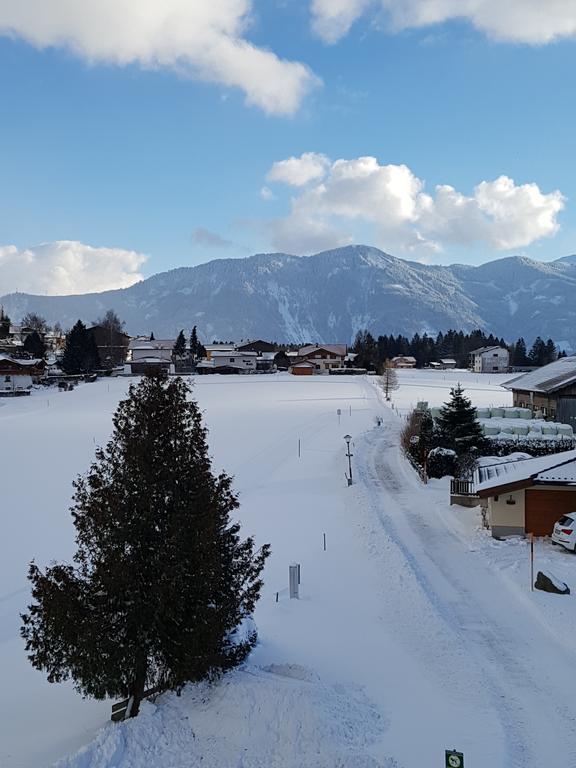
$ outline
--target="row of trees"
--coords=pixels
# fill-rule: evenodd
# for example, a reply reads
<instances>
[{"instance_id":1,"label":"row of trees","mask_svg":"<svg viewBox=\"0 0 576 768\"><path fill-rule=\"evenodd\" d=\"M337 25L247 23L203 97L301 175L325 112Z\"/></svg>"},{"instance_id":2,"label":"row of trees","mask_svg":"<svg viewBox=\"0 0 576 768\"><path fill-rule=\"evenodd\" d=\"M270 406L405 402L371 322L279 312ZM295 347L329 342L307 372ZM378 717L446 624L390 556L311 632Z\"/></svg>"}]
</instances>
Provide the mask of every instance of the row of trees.
<instances>
[{"instance_id":1,"label":"row of trees","mask_svg":"<svg viewBox=\"0 0 576 768\"><path fill-rule=\"evenodd\" d=\"M191 399L188 386L180 377L168 378L156 375L130 387L128 398L120 403L113 419L114 429L109 444L97 450L95 460L85 476L77 478L71 511L76 531L76 551L72 564L53 564L44 570L32 562L29 571L33 600L23 617L22 633L31 664L46 673L50 683L72 679L81 694L99 699L107 697L129 697L128 716L136 716L147 686L178 689L187 682L210 678L242 662L256 642L255 630L238 631L252 614L262 586L261 573L270 550L267 544L256 550L252 538L241 539L239 526L230 517L239 505L228 474L212 474L205 429L197 403Z\"/></svg>"},{"instance_id":2,"label":"row of trees","mask_svg":"<svg viewBox=\"0 0 576 768\"><path fill-rule=\"evenodd\" d=\"M192 362L206 356L206 350L199 340L197 333L197 328L195 325L190 333L189 345L187 345L185 335L183 330L179 331L173 350L173 358L178 361L184 361L187 359Z\"/></svg>"},{"instance_id":3,"label":"row of trees","mask_svg":"<svg viewBox=\"0 0 576 768\"><path fill-rule=\"evenodd\" d=\"M509 348L510 354L510 364L514 366L542 366L567 353L559 352L551 339L543 341L539 336L534 342L529 352L522 337L516 343L509 345L503 339L479 330L468 333L452 330L445 333L440 332L435 337L425 334L416 334L410 339L401 335L381 335L376 338L368 331L363 330L357 333L352 350L357 354L356 364L360 367L377 370L381 369L385 361L400 355L415 357L418 367L425 367L431 362L446 358L454 359L459 367L468 367L470 353L479 347L496 345Z\"/></svg>"}]
</instances>

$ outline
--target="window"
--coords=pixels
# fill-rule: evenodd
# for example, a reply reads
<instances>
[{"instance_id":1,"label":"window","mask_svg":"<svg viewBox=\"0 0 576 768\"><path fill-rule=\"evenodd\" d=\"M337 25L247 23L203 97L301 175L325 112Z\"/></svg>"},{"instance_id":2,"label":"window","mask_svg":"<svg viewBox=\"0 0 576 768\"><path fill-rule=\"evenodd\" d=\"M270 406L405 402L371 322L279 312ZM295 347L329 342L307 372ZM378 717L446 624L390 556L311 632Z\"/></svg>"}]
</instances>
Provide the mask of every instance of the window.
<instances>
[{"instance_id":1,"label":"window","mask_svg":"<svg viewBox=\"0 0 576 768\"><path fill-rule=\"evenodd\" d=\"M570 527L574 524L574 520L572 517L566 516L562 516L558 521L559 524L565 526L570 526Z\"/></svg>"},{"instance_id":2,"label":"window","mask_svg":"<svg viewBox=\"0 0 576 768\"><path fill-rule=\"evenodd\" d=\"M11 381L11 377L10 375L6 375L4 379L6 383Z\"/></svg>"},{"instance_id":3,"label":"window","mask_svg":"<svg viewBox=\"0 0 576 768\"><path fill-rule=\"evenodd\" d=\"M235 359L236 358L233 357L229 358L229 362L233 363L234 361L235 363Z\"/></svg>"}]
</instances>

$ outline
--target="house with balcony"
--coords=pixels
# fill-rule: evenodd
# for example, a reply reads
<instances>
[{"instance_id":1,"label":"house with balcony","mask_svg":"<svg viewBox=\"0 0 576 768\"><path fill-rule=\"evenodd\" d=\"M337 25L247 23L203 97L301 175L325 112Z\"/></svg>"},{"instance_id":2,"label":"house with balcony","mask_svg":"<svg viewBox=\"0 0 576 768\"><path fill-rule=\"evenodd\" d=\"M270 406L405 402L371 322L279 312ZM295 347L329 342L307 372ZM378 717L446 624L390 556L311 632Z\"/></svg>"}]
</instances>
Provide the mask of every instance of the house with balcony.
<instances>
[{"instance_id":1,"label":"house with balcony","mask_svg":"<svg viewBox=\"0 0 576 768\"><path fill-rule=\"evenodd\" d=\"M331 370L345 367L345 362L347 354L347 349L346 345L338 344L330 344L328 345L308 345L299 349L297 358L292 366L294 369L294 364L305 362L314 366L313 372L316 374L329 374Z\"/></svg>"}]
</instances>

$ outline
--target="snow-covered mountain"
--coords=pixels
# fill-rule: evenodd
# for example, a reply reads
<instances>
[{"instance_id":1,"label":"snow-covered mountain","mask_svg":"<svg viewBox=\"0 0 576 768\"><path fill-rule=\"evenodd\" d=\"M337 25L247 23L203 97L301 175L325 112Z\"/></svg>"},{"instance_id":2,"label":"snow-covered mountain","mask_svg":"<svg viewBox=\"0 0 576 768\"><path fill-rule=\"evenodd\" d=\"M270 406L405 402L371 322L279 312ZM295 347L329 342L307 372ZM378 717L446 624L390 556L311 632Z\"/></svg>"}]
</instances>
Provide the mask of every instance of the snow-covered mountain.
<instances>
[{"instance_id":1,"label":"snow-covered mountain","mask_svg":"<svg viewBox=\"0 0 576 768\"><path fill-rule=\"evenodd\" d=\"M351 246L304 257L280 254L259 254L243 259L217 260L194 267L186 267L155 275L127 289L65 297L12 294L0 298L0 302L15 321L31 310L67 327L80 318L90 323L111 307L119 314L131 334L154 332L156 336L171 337L180 329L196 325L204 341L261 337L281 341L351 341L358 330L366 328L375 333L433 333L451 328L468 330L479 327L512 340L522 335L530 342L537 335L551 338L565 347L576 349L576 256L545 264L523 257L504 258L475 267L461 265L443 266L427 265L400 259L368 246Z\"/></svg>"}]
</instances>

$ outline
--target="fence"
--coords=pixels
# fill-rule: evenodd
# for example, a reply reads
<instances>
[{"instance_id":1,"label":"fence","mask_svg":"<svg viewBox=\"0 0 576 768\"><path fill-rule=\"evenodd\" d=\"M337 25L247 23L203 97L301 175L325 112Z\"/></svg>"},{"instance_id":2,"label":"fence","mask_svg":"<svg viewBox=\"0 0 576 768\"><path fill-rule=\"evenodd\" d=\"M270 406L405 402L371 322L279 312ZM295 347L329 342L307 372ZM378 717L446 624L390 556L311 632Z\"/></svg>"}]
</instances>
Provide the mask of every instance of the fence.
<instances>
[{"instance_id":1,"label":"fence","mask_svg":"<svg viewBox=\"0 0 576 768\"><path fill-rule=\"evenodd\" d=\"M469 480L452 479L450 486L450 492L451 496L475 496L476 494L473 481Z\"/></svg>"}]
</instances>

